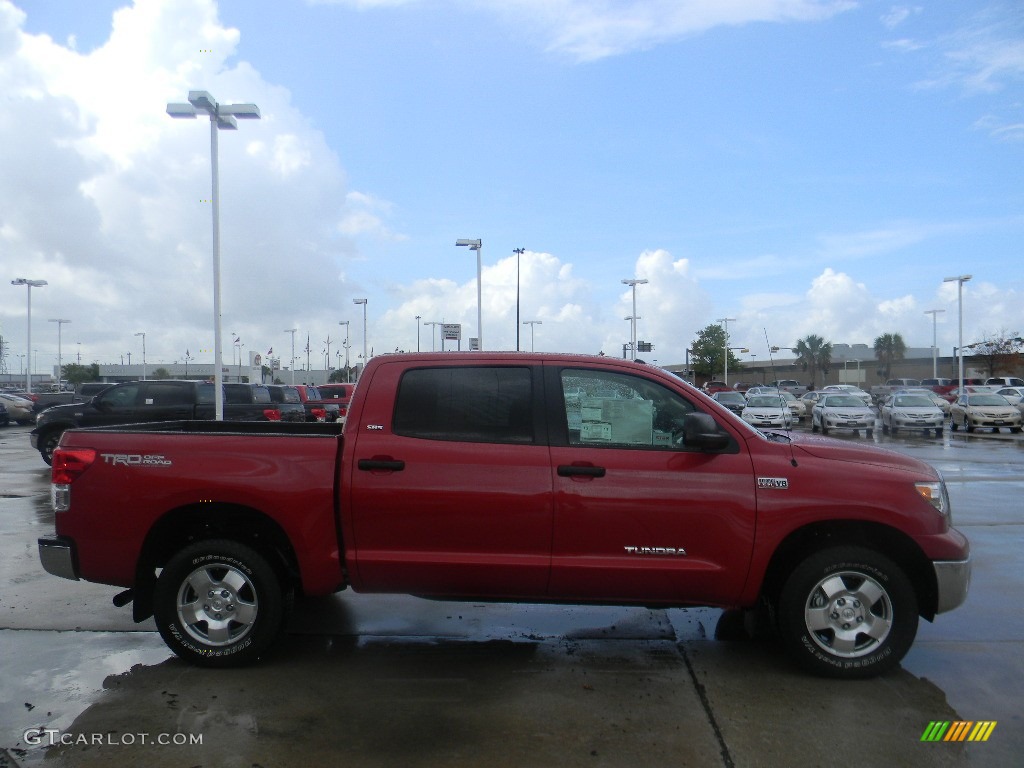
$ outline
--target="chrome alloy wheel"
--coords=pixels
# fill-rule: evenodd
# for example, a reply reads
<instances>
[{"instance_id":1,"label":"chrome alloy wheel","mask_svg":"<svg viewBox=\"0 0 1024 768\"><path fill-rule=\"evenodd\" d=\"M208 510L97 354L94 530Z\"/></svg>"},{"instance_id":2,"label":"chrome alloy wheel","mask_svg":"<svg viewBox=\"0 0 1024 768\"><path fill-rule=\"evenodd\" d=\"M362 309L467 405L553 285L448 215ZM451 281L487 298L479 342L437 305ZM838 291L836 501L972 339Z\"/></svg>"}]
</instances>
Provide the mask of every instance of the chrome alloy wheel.
<instances>
[{"instance_id":1,"label":"chrome alloy wheel","mask_svg":"<svg viewBox=\"0 0 1024 768\"><path fill-rule=\"evenodd\" d=\"M841 571L821 580L810 593L804 611L804 621L814 643L831 655L852 658L869 655L883 643L891 631L894 614L892 602L889 595L880 583L860 572Z\"/></svg>"},{"instance_id":2,"label":"chrome alloy wheel","mask_svg":"<svg viewBox=\"0 0 1024 768\"><path fill-rule=\"evenodd\" d=\"M185 630L193 639L211 646L225 646L236 642L250 632L259 610L254 585L240 569L221 563L208 563L192 571L181 584L177 594L176 607L178 619Z\"/></svg>"}]
</instances>

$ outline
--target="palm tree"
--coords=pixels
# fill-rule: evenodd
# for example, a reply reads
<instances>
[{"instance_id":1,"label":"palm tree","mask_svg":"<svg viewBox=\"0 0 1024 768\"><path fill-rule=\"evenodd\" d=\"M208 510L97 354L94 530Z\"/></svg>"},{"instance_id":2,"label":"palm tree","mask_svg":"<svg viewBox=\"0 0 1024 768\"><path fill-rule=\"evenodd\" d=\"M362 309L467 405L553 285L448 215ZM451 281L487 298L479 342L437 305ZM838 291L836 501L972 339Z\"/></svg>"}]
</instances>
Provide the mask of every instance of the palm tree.
<instances>
[{"instance_id":1,"label":"palm tree","mask_svg":"<svg viewBox=\"0 0 1024 768\"><path fill-rule=\"evenodd\" d=\"M797 341L794 349L797 356L796 360L801 366L804 371L810 370L812 387L816 386L816 373L819 369L823 374L827 374L831 365L832 343L815 334L811 334L806 337Z\"/></svg>"},{"instance_id":2,"label":"palm tree","mask_svg":"<svg viewBox=\"0 0 1024 768\"><path fill-rule=\"evenodd\" d=\"M906 348L904 341L899 333L886 333L874 339L874 350L876 359L880 362L881 366L877 374L883 379L890 378L893 365L904 359Z\"/></svg>"}]
</instances>

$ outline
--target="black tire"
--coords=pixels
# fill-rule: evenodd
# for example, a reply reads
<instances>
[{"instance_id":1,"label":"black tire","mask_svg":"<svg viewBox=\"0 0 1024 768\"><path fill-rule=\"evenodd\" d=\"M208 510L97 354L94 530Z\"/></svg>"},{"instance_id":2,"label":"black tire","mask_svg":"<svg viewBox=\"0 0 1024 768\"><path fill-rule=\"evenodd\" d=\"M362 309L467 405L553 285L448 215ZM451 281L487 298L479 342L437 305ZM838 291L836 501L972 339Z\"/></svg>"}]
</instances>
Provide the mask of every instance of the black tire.
<instances>
[{"instance_id":1,"label":"black tire","mask_svg":"<svg viewBox=\"0 0 1024 768\"><path fill-rule=\"evenodd\" d=\"M824 420L821 424L821 433L824 435L828 435L829 431L827 426Z\"/></svg>"},{"instance_id":2,"label":"black tire","mask_svg":"<svg viewBox=\"0 0 1024 768\"><path fill-rule=\"evenodd\" d=\"M887 424L883 421L882 422L881 426L883 434L888 434L889 432L889 428Z\"/></svg>"},{"instance_id":3,"label":"black tire","mask_svg":"<svg viewBox=\"0 0 1024 768\"><path fill-rule=\"evenodd\" d=\"M816 433L820 430L819 429L818 425L812 420L811 427L812 433Z\"/></svg>"},{"instance_id":4,"label":"black tire","mask_svg":"<svg viewBox=\"0 0 1024 768\"><path fill-rule=\"evenodd\" d=\"M935 436L941 438L943 434L943 429L940 427L936 428L935 429Z\"/></svg>"},{"instance_id":5,"label":"black tire","mask_svg":"<svg viewBox=\"0 0 1024 768\"><path fill-rule=\"evenodd\" d=\"M57 448L63 433L63 429L51 429L39 435L37 443L38 449L41 456L47 465L52 465L53 452Z\"/></svg>"},{"instance_id":6,"label":"black tire","mask_svg":"<svg viewBox=\"0 0 1024 768\"><path fill-rule=\"evenodd\" d=\"M783 586L778 605L778 624L782 644L801 666L818 675L844 679L858 679L876 676L896 667L914 642L918 624L918 607L915 593L907 576L888 558L871 550L857 546L840 546L815 553L798 565Z\"/></svg>"},{"instance_id":7,"label":"black tire","mask_svg":"<svg viewBox=\"0 0 1024 768\"><path fill-rule=\"evenodd\" d=\"M954 419L951 416L950 421L950 428L951 432L953 432L957 431L958 427L958 426Z\"/></svg>"},{"instance_id":8,"label":"black tire","mask_svg":"<svg viewBox=\"0 0 1024 768\"><path fill-rule=\"evenodd\" d=\"M1011 433L1018 433L1018 434L1024 431L1024 427L1011 427L1010 430Z\"/></svg>"},{"instance_id":9,"label":"black tire","mask_svg":"<svg viewBox=\"0 0 1024 768\"><path fill-rule=\"evenodd\" d=\"M891 432L894 436L898 435L899 429L895 425L891 427Z\"/></svg>"},{"instance_id":10,"label":"black tire","mask_svg":"<svg viewBox=\"0 0 1024 768\"><path fill-rule=\"evenodd\" d=\"M233 540L204 540L187 546L171 558L162 571L154 591L154 617L161 636L175 654L193 664L206 667L237 666L253 662L268 650L279 637L284 627L287 601L278 574L260 553L246 545Z\"/></svg>"},{"instance_id":11,"label":"black tire","mask_svg":"<svg viewBox=\"0 0 1024 768\"><path fill-rule=\"evenodd\" d=\"M975 428L969 419L965 419L965 431L972 434L975 430Z\"/></svg>"},{"instance_id":12,"label":"black tire","mask_svg":"<svg viewBox=\"0 0 1024 768\"><path fill-rule=\"evenodd\" d=\"M871 439L873 438L874 431L873 428L869 428L865 430L865 434L866 438ZM895 433L895 428L894 430L894 435Z\"/></svg>"}]
</instances>

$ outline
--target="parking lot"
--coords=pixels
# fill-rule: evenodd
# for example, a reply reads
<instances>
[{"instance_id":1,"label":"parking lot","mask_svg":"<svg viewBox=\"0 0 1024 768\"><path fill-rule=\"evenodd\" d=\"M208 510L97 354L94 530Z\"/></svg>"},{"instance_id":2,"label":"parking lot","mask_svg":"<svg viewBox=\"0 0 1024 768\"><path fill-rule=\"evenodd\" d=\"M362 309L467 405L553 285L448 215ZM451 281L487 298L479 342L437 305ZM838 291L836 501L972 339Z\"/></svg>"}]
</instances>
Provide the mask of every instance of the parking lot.
<instances>
[{"instance_id":1,"label":"parking lot","mask_svg":"<svg viewBox=\"0 0 1024 768\"><path fill-rule=\"evenodd\" d=\"M1024 443L1019 434L884 435L876 428L870 442L931 462L948 482L955 523L971 539L975 574L967 604L922 627L900 670L878 679L843 683L810 677L795 669L771 639L749 639L735 625L732 614L712 609L593 608L432 602L410 597L342 594L297 604L283 648L260 666L236 670L201 671L172 657L150 621L139 625L110 601L119 588L67 581L45 574L38 562L35 539L53 529L48 492L49 470L28 444L28 426L0 430L0 766L54 765L381 766L611 766L643 764L674 766L925 766L1001 766L1018 764L1024 748L1019 692L1024 686L1024 622L1019 607L1024 578L1019 562L1024 540ZM930 722L996 722L985 742L922 741ZM840 440L867 441L863 433L838 435Z\"/></svg>"}]
</instances>

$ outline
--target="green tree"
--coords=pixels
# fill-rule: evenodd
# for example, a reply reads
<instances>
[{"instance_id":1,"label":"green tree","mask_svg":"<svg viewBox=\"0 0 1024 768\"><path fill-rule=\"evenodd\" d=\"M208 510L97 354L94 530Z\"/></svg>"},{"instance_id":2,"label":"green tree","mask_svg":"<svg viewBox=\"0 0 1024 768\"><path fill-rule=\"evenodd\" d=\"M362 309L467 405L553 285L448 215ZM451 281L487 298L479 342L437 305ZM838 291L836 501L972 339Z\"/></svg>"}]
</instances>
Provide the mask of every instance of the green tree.
<instances>
[{"instance_id":1,"label":"green tree","mask_svg":"<svg viewBox=\"0 0 1024 768\"><path fill-rule=\"evenodd\" d=\"M722 326L718 323L709 325L700 331L691 346L690 359L690 366L695 378L701 378L708 380L724 375L725 357L725 332ZM728 363L729 371L738 373L743 370L742 362L729 351L728 356Z\"/></svg>"},{"instance_id":2,"label":"green tree","mask_svg":"<svg viewBox=\"0 0 1024 768\"><path fill-rule=\"evenodd\" d=\"M79 364L71 363L61 367L62 374L62 378L70 384L75 384L87 382L99 381L99 366L95 363L85 366Z\"/></svg>"},{"instance_id":3,"label":"green tree","mask_svg":"<svg viewBox=\"0 0 1024 768\"><path fill-rule=\"evenodd\" d=\"M827 341L823 337L811 334L797 341L794 347L797 363L800 364L802 370L810 372L811 382L812 387L816 386L816 375L819 370L824 375L829 372L831 365L832 343Z\"/></svg>"},{"instance_id":4,"label":"green tree","mask_svg":"<svg viewBox=\"0 0 1024 768\"><path fill-rule=\"evenodd\" d=\"M154 379L170 379L170 372L164 367L157 367L153 372L151 376Z\"/></svg>"},{"instance_id":5,"label":"green tree","mask_svg":"<svg viewBox=\"0 0 1024 768\"><path fill-rule=\"evenodd\" d=\"M890 379L894 365L904 359L906 348L905 342L899 333L886 333L874 339L874 353L881 366L878 370L878 375L883 379Z\"/></svg>"}]
</instances>

